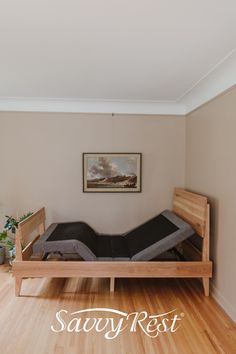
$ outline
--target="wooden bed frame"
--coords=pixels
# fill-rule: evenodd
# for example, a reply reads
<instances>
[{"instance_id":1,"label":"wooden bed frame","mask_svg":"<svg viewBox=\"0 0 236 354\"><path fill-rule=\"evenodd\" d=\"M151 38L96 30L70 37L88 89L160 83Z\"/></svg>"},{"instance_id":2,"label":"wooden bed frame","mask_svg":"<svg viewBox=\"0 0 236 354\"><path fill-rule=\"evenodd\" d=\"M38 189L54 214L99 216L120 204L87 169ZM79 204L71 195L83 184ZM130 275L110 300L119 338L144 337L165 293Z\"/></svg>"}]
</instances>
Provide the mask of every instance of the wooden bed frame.
<instances>
[{"instance_id":1,"label":"wooden bed frame","mask_svg":"<svg viewBox=\"0 0 236 354\"><path fill-rule=\"evenodd\" d=\"M30 277L34 278L40 277L93 277L110 278L110 291L114 291L115 278L161 277L186 278L201 278L203 285L205 295L209 297L209 280L212 276L212 262L209 260L210 208L206 197L177 188L174 190L173 205L173 212L189 223L203 240L201 252L188 241L186 241L182 244L183 254L192 261L124 261L120 262L114 261L107 262L101 261L54 261L30 260L33 249L33 245L45 231L45 209L43 208L33 214L19 224L16 235L16 258L13 264L13 274L15 277L15 292L16 296L20 295L22 279ZM22 241L37 229L39 235L26 245L26 247L22 248Z\"/></svg>"}]
</instances>

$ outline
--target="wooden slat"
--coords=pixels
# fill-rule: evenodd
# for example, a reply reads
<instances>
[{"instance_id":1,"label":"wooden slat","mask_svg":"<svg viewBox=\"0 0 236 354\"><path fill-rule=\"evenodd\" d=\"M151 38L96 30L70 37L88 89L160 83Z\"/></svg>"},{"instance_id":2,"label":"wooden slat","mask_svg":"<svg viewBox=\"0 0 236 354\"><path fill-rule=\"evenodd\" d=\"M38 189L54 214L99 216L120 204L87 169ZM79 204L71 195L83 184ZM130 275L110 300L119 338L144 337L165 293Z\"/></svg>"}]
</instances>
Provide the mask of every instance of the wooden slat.
<instances>
[{"instance_id":1,"label":"wooden slat","mask_svg":"<svg viewBox=\"0 0 236 354\"><path fill-rule=\"evenodd\" d=\"M22 250L21 239L21 235L19 229L19 227L16 232L15 244L16 248L16 260L18 261L22 261L23 257L22 256Z\"/></svg>"},{"instance_id":2,"label":"wooden slat","mask_svg":"<svg viewBox=\"0 0 236 354\"><path fill-rule=\"evenodd\" d=\"M202 195L191 192L188 191L181 188L175 188L174 194L178 197L178 196L182 197L187 200L194 202L194 204L205 205L207 204L207 197L203 196Z\"/></svg>"},{"instance_id":3,"label":"wooden slat","mask_svg":"<svg viewBox=\"0 0 236 354\"><path fill-rule=\"evenodd\" d=\"M205 236L203 242L202 259L203 261L207 261L209 260L210 246L210 207L208 203L206 213L207 218L206 219Z\"/></svg>"},{"instance_id":4,"label":"wooden slat","mask_svg":"<svg viewBox=\"0 0 236 354\"><path fill-rule=\"evenodd\" d=\"M41 208L41 209L34 213L26 219L19 223L18 228L19 231L22 239L23 239L29 235L38 228L45 223L45 208Z\"/></svg>"},{"instance_id":5,"label":"wooden slat","mask_svg":"<svg viewBox=\"0 0 236 354\"><path fill-rule=\"evenodd\" d=\"M35 242L39 239L40 235L37 236L33 239L35 240L33 240L23 249L22 254L22 258L25 262L25 260L29 260L33 252L33 246Z\"/></svg>"},{"instance_id":6,"label":"wooden slat","mask_svg":"<svg viewBox=\"0 0 236 354\"><path fill-rule=\"evenodd\" d=\"M189 201L183 198L179 197L173 202L178 206L181 207L183 207L188 211L192 213L201 220L204 220L205 218L205 209L206 205L201 205L195 204L191 201Z\"/></svg>"},{"instance_id":7,"label":"wooden slat","mask_svg":"<svg viewBox=\"0 0 236 354\"><path fill-rule=\"evenodd\" d=\"M173 211L183 219L192 225L194 229L200 236L204 237L205 233L207 218L207 197L196 194L177 188L176 188L174 192L173 205Z\"/></svg>"},{"instance_id":8,"label":"wooden slat","mask_svg":"<svg viewBox=\"0 0 236 354\"><path fill-rule=\"evenodd\" d=\"M173 211L184 220L190 224L197 233L199 235L202 237L204 237L205 225L205 223L198 218L196 217L192 214L188 212L183 208L181 208L177 207L174 203Z\"/></svg>"},{"instance_id":9,"label":"wooden slat","mask_svg":"<svg viewBox=\"0 0 236 354\"><path fill-rule=\"evenodd\" d=\"M113 277L111 278L110 279L110 292L114 292L115 288L115 278Z\"/></svg>"},{"instance_id":10,"label":"wooden slat","mask_svg":"<svg viewBox=\"0 0 236 354\"><path fill-rule=\"evenodd\" d=\"M108 262L89 262L63 261L59 262L51 261L53 262L33 261L15 261L13 264L13 274L17 277L97 277L102 278L106 277L110 278L114 277L129 277L133 278L142 277L179 277L183 278L194 277L212 277L212 262L164 262L166 261L158 262L114 262L116 261Z\"/></svg>"},{"instance_id":11,"label":"wooden slat","mask_svg":"<svg viewBox=\"0 0 236 354\"><path fill-rule=\"evenodd\" d=\"M202 253L193 245L192 244L190 241L186 240L181 245L181 246L183 250L183 254L186 259L190 259L194 261L201 261L202 257Z\"/></svg>"}]
</instances>

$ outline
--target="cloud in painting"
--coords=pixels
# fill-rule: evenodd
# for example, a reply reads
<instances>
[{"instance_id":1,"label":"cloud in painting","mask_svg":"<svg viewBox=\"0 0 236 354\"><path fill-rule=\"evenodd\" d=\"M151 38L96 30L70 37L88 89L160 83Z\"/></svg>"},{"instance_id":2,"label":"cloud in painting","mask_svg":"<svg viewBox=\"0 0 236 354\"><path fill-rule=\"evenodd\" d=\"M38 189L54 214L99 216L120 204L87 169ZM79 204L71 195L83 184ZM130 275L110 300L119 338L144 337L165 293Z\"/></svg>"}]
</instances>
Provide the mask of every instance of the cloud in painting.
<instances>
[{"instance_id":1,"label":"cloud in painting","mask_svg":"<svg viewBox=\"0 0 236 354\"><path fill-rule=\"evenodd\" d=\"M98 178L113 177L117 175L118 173L118 167L115 163L110 161L108 158L104 157L100 157L97 159L97 163L90 166L88 170L88 174L89 178Z\"/></svg>"}]
</instances>

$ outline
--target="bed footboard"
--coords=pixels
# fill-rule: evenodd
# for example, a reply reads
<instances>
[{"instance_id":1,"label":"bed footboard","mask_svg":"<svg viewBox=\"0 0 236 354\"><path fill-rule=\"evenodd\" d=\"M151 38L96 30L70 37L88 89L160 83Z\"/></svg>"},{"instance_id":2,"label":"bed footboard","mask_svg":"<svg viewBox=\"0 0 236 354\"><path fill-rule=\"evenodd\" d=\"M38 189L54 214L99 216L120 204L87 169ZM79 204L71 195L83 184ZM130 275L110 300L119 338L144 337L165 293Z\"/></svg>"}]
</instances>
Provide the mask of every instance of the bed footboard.
<instances>
[{"instance_id":1,"label":"bed footboard","mask_svg":"<svg viewBox=\"0 0 236 354\"><path fill-rule=\"evenodd\" d=\"M153 261L145 262L131 261L117 262L113 261L107 262L97 261L93 262L85 261L52 261L48 262L44 261L15 261L13 265L13 272L16 278L16 295L18 296L20 293L21 280L25 277L36 277L40 278L44 277L69 278L73 277L86 278L111 278L110 290L114 292L114 278L177 278L200 278L198 277L208 278L212 276L212 266L211 262L187 262L163 261L157 262Z\"/></svg>"}]
</instances>

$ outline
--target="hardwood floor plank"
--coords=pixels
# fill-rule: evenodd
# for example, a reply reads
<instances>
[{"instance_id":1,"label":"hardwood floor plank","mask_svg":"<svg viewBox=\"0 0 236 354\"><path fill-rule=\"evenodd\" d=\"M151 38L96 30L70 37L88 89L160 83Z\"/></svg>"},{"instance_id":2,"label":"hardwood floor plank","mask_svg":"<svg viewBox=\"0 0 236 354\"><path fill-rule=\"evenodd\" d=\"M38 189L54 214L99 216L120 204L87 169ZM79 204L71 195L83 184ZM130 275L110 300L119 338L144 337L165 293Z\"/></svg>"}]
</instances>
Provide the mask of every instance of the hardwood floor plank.
<instances>
[{"instance_id":1,"label":"hardwood floor plank","mask_svg":"<svg viewBox=\"0 0 236 354\"><path fill-rule=\"evenodd\" d=\"M14 279L5 266L0 266L0 272L0 342L5 354L86 354L186 354L234 354L236 350L236 326L215 301L212 297L207 298L203 295L202 286L199 280L183 279L116 279L116 288L114 293L109 292L110 287L109 278L98 279L82 278L24 279L22 286L22 297L14 297ZM49 326L58 324L54 317L57 311L64 309L71 313L84 308L112 308L129 313L145 311L150 315L167 312L176 309L179 314L184 314L176 333L161 333L155 338L149 338L138 326L136 332L131 333L125 330L112 340L105 339L103 333L91 332L67 333L69 332L53 333ZM115 314L113 318L120 319ZM96 313L97 318L102 314Z\"/></svg>"}]
</instances>

